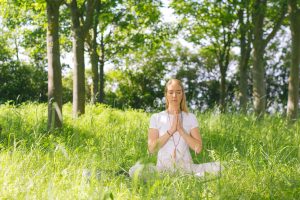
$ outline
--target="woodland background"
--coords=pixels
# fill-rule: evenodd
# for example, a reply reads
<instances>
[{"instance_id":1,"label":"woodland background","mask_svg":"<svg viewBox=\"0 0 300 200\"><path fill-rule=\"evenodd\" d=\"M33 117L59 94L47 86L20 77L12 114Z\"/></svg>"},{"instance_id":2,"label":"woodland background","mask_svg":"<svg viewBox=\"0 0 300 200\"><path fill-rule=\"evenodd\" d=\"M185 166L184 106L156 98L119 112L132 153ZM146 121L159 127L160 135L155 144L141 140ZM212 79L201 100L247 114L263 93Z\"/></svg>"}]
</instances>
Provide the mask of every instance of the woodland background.
<instances>
[{"instance_id":1,"label":"woodland background","mask_svg":"<svg viewBox=\"0 0 300 200\"><path fill-rule=\"evenodd\" d=\"M299 0L203 0L199 1L185 0L162 1L158 0L35 0L0 0L0 8L0 73L0 103L7 103L19 104L27 101L48 102L48 125L58 127L62 125L62 104L72 101L74 118L85 113L85 103L103 103L116 108L135 108L150 111L164 109L163 87L169 78L174 77L181 79L185 85L190 108L195 112L215 108L221 112L235 112L254 113L258 116L278 112L293 120L298 119L299 95L300 19Z\"/></svg>"}]
</instances>

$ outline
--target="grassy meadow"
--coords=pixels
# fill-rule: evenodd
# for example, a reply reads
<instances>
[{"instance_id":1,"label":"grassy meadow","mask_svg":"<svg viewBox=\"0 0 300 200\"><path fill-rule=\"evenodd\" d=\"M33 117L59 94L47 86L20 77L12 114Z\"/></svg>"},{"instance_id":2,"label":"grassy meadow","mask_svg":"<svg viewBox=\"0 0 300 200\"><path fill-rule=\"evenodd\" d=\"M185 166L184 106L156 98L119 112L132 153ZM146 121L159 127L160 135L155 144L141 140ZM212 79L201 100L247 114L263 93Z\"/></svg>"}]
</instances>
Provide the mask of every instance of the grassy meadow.
<instances>
[{"instance_id":1,"label":"grassy meadow","mask_svg":"<svg viewBox=\"0 0 300 200\"><path fill-rule=\"evenodd\" d=\"M257 119L253 116L247 116L239 114L217 114L213 112L202 113L197 115L203 141L203 150L200 155L193 155L195 164L220 160L227 169L219 176L208 175L202 178L197 178L190 175L154 174L141 177L129 178L126 171L138 161L145 164L155 163L156 157L147 153L147 132L150 114L140 110L127 110L123 111L100 105L95 106L87 105L85 115L76 120L72 119L72 109L71 104L66 104L63 109L64 119L64 127L60 130L47 133L47 105L34 103L18 106L0 105L0 199L144 199L256 199L300 199L300 121L290 126L281 116L267 116L263 119Z\"/></svg>"}]
</instances>

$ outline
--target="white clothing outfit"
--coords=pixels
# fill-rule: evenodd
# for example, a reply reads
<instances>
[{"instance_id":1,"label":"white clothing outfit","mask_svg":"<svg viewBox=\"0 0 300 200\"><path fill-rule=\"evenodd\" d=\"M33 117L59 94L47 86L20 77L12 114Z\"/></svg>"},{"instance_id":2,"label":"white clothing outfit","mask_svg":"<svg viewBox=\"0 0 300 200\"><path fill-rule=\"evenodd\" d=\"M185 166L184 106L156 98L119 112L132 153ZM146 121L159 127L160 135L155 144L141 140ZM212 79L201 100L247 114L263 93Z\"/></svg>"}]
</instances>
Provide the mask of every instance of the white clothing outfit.
<instances>
[{"instance_id":1,"label":"white clothing outfit","mask_svg":"<svg viewBox=\"0 0 300 200\"><path fill-rule=\"evenodd\" d=\"M202 164L195 164L193 163L188 144L187 144L177 131L169 139L164 146L160 148L158 152L157 159L156 169L159 171L174 171L178 170L194 174L198 176L203 176L207 172L213 173L217 172L221 170L221 166L219 162L215 162ZM157 129L159 133L159 137L164 136L171 127L173 120L174 115L170 114L166 110L152 115L150 121L150 128ZM180 112L179 117L182 122L183 127L186 133L189 135L192 129L198 127L198 123L197 119L193 113ZM130 177L132 176L139 163L138 163L129 170Z\"/></svg>"}]
</instances>

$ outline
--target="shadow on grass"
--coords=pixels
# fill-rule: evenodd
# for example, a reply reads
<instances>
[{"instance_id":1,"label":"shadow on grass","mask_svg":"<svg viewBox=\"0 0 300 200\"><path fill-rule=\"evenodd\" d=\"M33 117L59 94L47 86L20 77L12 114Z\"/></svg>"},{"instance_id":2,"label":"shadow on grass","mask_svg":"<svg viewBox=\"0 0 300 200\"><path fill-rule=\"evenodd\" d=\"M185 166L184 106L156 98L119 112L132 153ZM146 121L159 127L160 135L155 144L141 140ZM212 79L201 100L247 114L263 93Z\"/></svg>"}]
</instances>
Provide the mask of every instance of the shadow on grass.
<instances>
[{"instance_id":1,"label":"shadow on grass","mask_svg":"<svg viewBox=\"0 0 300 200\"><path fill-rule=\"evenodd\" d=\"M0 118L0 146L1 150L14 151L22 150L25 154L33 150L41 151L45 154L52 154L59 151L67 157L67 154L78 155L82 157L86 156L86 163L93 159L96 161L92 164L104 173L109 173L118 176L123 176L128 177L128 170L133 164L139 160L147 162L154 159L147 154L146 142L142 136L136 136L130 139L131 135L125 135L125 140L130 141L133 145L123 145L124 141L115 136L118 134L119 128L110 129L108 133L100 134L96 133L102 130L98 130L92 131L85 127L79 127L73 124L73 120L69 123L65 121L63 128L50 131L47 131L47 123L46 119L41 117L39 122L35 124L30 124L19 115L6 115L5 118Z\"/></svg>"}]
</instances>

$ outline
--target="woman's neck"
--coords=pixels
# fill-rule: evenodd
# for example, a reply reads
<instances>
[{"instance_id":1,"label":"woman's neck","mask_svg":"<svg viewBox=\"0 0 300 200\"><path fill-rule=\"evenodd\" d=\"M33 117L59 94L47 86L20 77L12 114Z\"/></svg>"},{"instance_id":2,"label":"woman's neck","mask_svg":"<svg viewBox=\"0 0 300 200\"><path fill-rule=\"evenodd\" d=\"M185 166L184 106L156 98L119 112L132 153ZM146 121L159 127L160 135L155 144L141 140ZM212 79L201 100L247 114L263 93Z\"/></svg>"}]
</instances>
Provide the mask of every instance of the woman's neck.
<instances>
[{"instance_id":1,"label":"woman's neck","mask_svg":"<svg viewBox=\"0 0 300 200\"><path fill-rule=\"evenodd\" d=\"M177 107L173 106L169 106L167 110L168 113L171 114L180 113L180 107L176 106Z\"/></svg>"}]
</instances>

